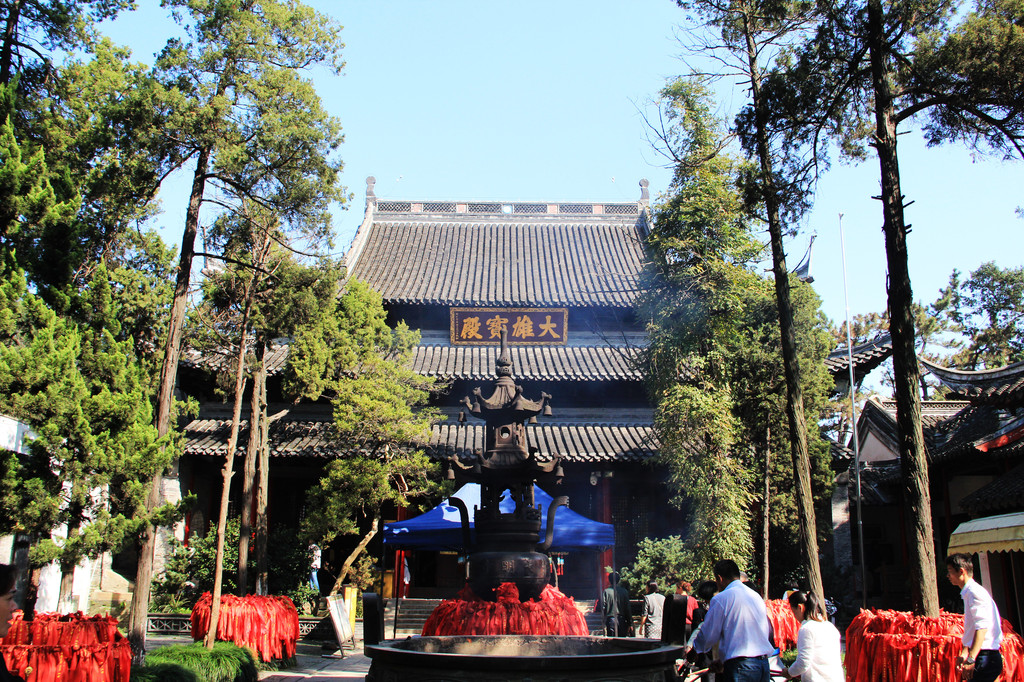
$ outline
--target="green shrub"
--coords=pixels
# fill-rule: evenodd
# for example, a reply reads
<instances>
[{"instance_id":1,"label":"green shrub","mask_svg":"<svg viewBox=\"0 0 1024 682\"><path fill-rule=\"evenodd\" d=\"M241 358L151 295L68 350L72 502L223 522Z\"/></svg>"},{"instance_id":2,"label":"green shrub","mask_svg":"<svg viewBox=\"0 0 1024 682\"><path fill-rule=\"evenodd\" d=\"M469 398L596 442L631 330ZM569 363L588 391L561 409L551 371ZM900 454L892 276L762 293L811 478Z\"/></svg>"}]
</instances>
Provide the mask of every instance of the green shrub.
<instances>
[{"instance_id":1,"label":"green shrub","mask_svg":"<svg viewBox=\"0 0 1024 682\"><path fill-rule=\"evenodd\" d=\"M131 682L199 682L197 675L189 669L177 664L167 663L148 664L139 668L133 668L130 676Z\"/></svg>"},{"instance_id":2,"label":"green shrub","mask_svg":"<svg viewBox=\"0 0 1024 682\"><path fill-rule=\"evenodd\" d=\"M651 581L658 583L659 592L672 591L680 580L684 578L692 582L695 588L701 576L699 563L688 549L680 536L674 535L666 538L655 539L645 538L639 543L635 561L631 566L623 567L620 572L623 585L635 596L640 596L646 593L646 585Z\"/></svg>"},{"instance_id":3,"label":"green shrub","mask_svg":"<svg viewBox=\"0 0 1024 682\"><path fill-rule=\"evenodd\" d=\"M163 572L153 581L151 611L165 613L191 613L192 607L204 592L212 591L215 565L216 541L215 527L211 526L203 537L193 532L187 548L183 543L174 540ZM269 544L273 549L269 554L269 574L268 579L270 594L289 596L301 611L304 604L316 604L320 595L308 585L312 557L309 546L299 540L293 529L276 526L270 530ZM225 537L225 548L222 573L224 594L235 594L238 559L239 519L228 519ZM248 594L254 592L256 573L255 545L250 545Z\"/></svg>"},{"instance_id":4,"label":"green shrub","mask_svg":"<svg viewBox=\"0 0 1024 682\"><path fill-rule=\"evenodd\" d=\"M194 533L190 537L188 547L175 539L171 541L171 550L166 561L164 571L153 580L151 608L155 612L178 613L191 613L192 607L204 592L212 591L214 580L216 545L215 527L211 525L204 537ZM239 520L235 518L228 520L225 538L223 566L223 594L235 593L235 580L238 563Z\"/></svg>"},{"instance_id":5,"label":"green shrub","mask_svg":"<svg viewBox=\"0 0 1024 682\"><path fill-rule=\"evenodd\" d=\"M216 642L212 649L207 649L201 642L187 645L174 645L155 649L147 654L147 665L138 671L141 676L137 678L133 671L132 680L158 679L163 680L195 680L199 682L256 682L258 678L256 662L251 652L230 642ZM159 677L144 677L153 668L167 669L173 675L177 675L182 668L187 672L195 673L193 677Z\"/></svg>"}]
</instances>

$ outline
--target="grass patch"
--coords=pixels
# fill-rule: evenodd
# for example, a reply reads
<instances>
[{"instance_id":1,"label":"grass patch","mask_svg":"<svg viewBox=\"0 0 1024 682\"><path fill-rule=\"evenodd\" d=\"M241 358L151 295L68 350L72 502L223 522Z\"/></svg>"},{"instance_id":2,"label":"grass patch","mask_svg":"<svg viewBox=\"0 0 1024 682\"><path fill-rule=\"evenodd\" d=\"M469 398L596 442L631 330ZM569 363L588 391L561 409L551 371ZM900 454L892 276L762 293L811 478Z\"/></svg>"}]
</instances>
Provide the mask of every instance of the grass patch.
<instances>
[{"instance_id":1,"label":"grass patch","mask_svg":"<svg viewBox=\"0 0 1024 682\"><path fill-rule=\"evenodd\" d=\"M148 663L144 666L133 668L130 675L131 682L199 682L199 678L193 671L180 665L171 663Z\"/></svg>"},{"instance_id":2,"label":"grass patch","mask_svg":"<svg viewBox=\"0 0 1024 682\"><path fill-rule=\"evenodd\" d=\"M256 661L248 650L228 642L217 642L212 649L207 649L201 642L187 645L173 645L156 649L147 654L147 665L132 671L132 681L141 680L167 680L172 682L257 682L258 677Z\"/></svg>"}]
</instances>

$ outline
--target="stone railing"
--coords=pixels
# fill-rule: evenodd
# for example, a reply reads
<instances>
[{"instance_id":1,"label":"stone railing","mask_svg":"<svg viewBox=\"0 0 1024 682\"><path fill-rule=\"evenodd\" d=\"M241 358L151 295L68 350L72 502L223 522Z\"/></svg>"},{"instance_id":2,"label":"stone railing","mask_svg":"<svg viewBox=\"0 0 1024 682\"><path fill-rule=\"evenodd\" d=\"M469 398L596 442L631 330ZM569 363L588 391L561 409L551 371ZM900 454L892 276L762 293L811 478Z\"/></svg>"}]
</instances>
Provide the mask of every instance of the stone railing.
<instances>
[{"instance_id":1,"label":"stone railing","mask_svg":"<svg viewBox=\"0 0 1024 682\"><path fill-rule=\"evenodd\" d=\"M189 614L148 613L147 634L172 635L191 635L191 622ZM315 631L314 638L328 639L334 636L333 629L328 618L325 626L321 623L326 619L315 617L299 617L299 629L300 637L304 638Z\"/></svg>"}]
</instances>

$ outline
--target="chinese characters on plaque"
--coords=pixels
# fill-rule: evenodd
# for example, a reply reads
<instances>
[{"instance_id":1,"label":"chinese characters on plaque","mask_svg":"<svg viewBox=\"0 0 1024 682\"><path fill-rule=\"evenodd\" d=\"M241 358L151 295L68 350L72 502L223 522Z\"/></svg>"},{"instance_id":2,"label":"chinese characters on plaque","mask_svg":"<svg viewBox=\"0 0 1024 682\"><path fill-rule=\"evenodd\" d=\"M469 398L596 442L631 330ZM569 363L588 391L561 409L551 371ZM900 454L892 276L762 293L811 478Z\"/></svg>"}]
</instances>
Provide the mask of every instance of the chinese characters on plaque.
<instances>
[{"instance_id":1,"label":"chinese characters on plaque","mask_svg":"<svg viewBox=\"0 0 1024 682\"><path fill-rule=\"evenodd\" d=\"M499 345L502 328L507 329L509 345L538 344L566 344L568 310L564 308L524 308L450 308L450 326L451 343L456 344Z\"/></svg>"}]
</instances>

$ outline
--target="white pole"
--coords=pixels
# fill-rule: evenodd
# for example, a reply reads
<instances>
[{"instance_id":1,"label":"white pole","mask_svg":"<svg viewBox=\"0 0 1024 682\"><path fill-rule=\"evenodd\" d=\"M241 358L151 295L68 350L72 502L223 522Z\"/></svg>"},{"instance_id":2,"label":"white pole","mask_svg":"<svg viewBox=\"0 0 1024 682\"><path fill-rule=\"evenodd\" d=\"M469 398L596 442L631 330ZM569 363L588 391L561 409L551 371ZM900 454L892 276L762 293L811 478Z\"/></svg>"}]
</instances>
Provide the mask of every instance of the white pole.
<instances>
[{"instance_id":1,"label":"white pole","mask_svg":"<svg viewBox=\"0 0 1024 682\"><path fill-rule=\"evenodd\" d=\"M855 374L853 360L851 326L848 292L844 234L842 224L843 213L839 213L839 220L846 319L846 329L852 427L855 457L854 462L856 502L858 549L861 578L861 594L862 608L866 608L867 578L863 532L862 501L861 486L859 436L857 425L856 392Z\"/></svg>"}]
</instances>

